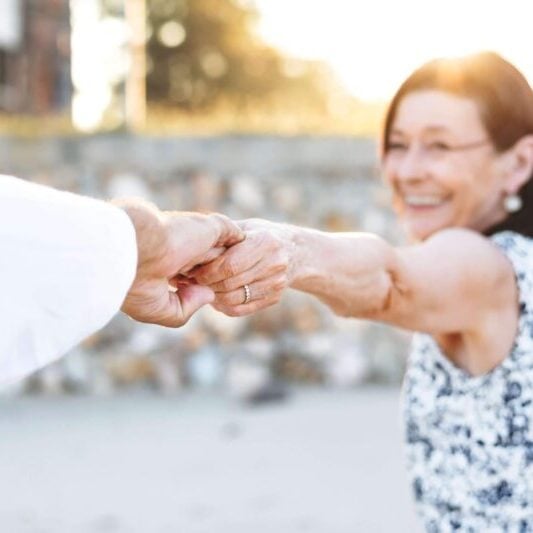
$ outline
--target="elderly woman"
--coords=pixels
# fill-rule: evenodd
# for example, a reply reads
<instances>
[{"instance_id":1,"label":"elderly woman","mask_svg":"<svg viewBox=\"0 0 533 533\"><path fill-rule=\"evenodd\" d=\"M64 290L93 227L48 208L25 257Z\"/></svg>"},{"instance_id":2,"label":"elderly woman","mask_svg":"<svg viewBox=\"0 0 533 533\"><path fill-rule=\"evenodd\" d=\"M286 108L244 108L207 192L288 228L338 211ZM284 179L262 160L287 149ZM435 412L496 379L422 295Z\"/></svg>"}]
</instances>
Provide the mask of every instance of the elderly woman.
<instances>
[{"instance_id":1,"label":"elderly woman","mask_svg":"<svg viewBox=\"0 0 533 533\"><path fill-rule=\"evenodd\" d=\"M217 291L216 309L238 317L275 303L286 286L315 295L340 315L386 322L415 332L404 385L404 413L406 448L413 493L427 531L514 532L533 531L533 239L533 91L519 71L495 53L484 53L457 59L439 59L423 65L404 82L390 104L384 126L382 149L383 173L393 192L393 205L413 244L395 248L377 236L357 233L329 233L259 220L242 222L248 238L208 265L193 271L197 281Z\"/></svg>"}]
</instances>

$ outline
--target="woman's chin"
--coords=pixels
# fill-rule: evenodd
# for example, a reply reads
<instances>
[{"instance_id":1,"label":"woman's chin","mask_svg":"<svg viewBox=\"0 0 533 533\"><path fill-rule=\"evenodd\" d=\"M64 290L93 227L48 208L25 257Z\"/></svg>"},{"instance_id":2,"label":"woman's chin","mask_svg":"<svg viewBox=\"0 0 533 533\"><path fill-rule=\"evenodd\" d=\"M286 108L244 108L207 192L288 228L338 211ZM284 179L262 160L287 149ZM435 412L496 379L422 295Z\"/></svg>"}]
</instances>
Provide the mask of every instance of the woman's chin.
<instances>
[{"instance_id":1,"label":"woman's chin","mask_svg":"<svg viewBox=\"0 0 533 533\"><path fill-rule=\"evenodd\" d=\"M410 239L416 241L423 241L435 233L453 225L454 214L450 207L452 203L448 201L436 206L417 206L417 207L402 205L402 209L396 209L400 221Z\"/></svg>"},{"instance_id":2,"label":"woman's chin","mask_svg":"<svg viewBox=\"0 0 533 533\"><path fill-rule=\"evenodd\" d=\"M418 220L408 219L403 221L405 230L409 238L414 241L423 241L425 240L435 233L447 227L445 224L440 224L427 220Z\"/></svg>"}]
</instances>

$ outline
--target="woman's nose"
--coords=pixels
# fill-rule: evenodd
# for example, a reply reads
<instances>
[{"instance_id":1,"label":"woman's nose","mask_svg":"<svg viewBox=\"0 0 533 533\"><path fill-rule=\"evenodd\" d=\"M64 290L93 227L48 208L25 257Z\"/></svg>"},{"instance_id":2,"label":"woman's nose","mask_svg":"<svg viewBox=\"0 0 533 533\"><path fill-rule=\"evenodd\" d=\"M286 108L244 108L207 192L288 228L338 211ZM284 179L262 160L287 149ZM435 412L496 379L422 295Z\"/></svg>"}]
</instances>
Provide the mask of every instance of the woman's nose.
<instances>
[{"instance_id":1,"label":"woman's nose","mask_svg":"<svg viewBox=\"0 0 533 533\"><path fill-rule=\"evenodd\" d=\"M406 180L411 180L423 178L426 171L426 162L421 149L417 147L412 146L407 150L406 150L396 162L396 174L399 179Z\"/></svg>"}]
</instances>

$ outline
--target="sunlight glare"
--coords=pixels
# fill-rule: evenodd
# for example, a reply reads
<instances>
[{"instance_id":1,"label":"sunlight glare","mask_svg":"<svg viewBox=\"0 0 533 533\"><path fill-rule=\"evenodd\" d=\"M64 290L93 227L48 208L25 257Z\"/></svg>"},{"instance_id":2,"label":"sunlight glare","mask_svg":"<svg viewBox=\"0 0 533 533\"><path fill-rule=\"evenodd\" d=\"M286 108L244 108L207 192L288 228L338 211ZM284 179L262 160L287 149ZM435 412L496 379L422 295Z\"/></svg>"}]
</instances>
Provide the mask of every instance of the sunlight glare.
<instances>
[{"instance_id":1,"label":"sunlight glare","mask_svg":"<svg viewBox=\"0 0 533 533\"><path fill-rule=\"evenodd\" d=\"M386 0L374 0L367 2L348 0L254 0L261 16L258 32L269 43L294 57L323 60L329 63L350 92L363 100L388 99L404 78L415 68L424 62L435 57L460 55L488 49L498 52L521 69L531 82L533 78L533 59L530 24L533 19L533 0L449 0L445 3L425 0L404 0L397 2Z\"/></svg>"}]
</instances>

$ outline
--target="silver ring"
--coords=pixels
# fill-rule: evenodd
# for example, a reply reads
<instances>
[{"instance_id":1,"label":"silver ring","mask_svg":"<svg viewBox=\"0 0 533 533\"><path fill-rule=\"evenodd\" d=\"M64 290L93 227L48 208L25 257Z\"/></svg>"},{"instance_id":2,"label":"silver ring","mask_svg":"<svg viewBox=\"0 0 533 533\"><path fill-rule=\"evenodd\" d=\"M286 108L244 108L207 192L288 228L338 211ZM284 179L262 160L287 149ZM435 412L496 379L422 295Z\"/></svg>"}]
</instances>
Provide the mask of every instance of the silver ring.
<instances>
[{"instance_id":1,"label":"silver ring","mask_svg":"<svg viewBox=\"0 0 533 533\"><path fill-rule=\"evenodd\" d=\"M244 290L244 299L242 303L242 305L249 303L251 299L251 292L250 288L248 284L246 284L242 287Z\"/></svg>"}]
</instances>

